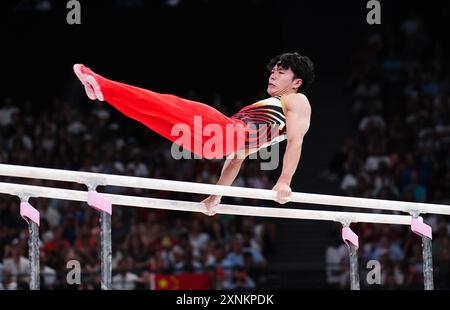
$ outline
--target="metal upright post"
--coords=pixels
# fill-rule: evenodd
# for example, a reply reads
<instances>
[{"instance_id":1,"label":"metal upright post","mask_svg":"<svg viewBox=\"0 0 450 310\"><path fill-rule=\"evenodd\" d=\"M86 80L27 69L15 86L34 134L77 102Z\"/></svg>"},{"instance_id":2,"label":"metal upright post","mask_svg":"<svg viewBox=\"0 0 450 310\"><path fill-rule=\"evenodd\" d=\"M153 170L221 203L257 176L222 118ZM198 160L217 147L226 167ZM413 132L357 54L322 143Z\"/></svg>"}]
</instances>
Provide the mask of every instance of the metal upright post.
<instances>
[{"instance_id":1,"label":"metal upright post","mask_svg":"<svg viewBox=\"0 0 450 310\"><path fill-rule=\"evenodd\" d=\"M111 290L112 276L112 254L111 231L111 214L106 213L108 212L100 211L101 233L101 288L104 290Z\"/></svg>"},{"instance_id":2,"label":"metal upright post","mask_svg":"<svg viewBox=\"0 0 450 310\"><path fill-rule=\"evenodd\" d=\"M30 273L30 281L29 286L30 290L40 290L40 277L39 236L39 230L40 216L39 211L32 206L28 201L28 198L21 198L20 209L20 214L25 220L28 224L29 237L28 240L29 255Z\"/></svg>"},{"instance_id":3,"label":"metal upright post","mask_svg":"<svg viewBox=\"0 0 450 310\"><path fill-rule=\"evenodd\" d=\"M347 245L349 249L349 254L350 276L350 290L360 290L359 264L358 263L358 246L359 248L358 236L351 230L349 226L343 224L342 235L342 239Z\"/></svg>"},{"instance_id":4,"label":"metal upright post","mask_svg":"<svg viewBox=\"0 0 450 310\"><path fill-rule=\"evenodd\" d=\"M423 266L424 288L426 290L434 290L433 270L432 253L432 230L430 226L424 223L423 224L423 219L413 215L411 226L411 230L416 234L422 237L422 244Z\"/></svg>"},{"instance_id":5,"label":"metal upright post","mask_svg":"<svg viewBox=\"0 0 450 310\"><path fill-rule=\"evenodd\" d=\"M112 206L111 202L106 199L100 194L91 187L88 193L88 205L100 212L101 238L101 290L112 290L112 255L111 232L111 224Z\"/></svg>"}]
</instances>

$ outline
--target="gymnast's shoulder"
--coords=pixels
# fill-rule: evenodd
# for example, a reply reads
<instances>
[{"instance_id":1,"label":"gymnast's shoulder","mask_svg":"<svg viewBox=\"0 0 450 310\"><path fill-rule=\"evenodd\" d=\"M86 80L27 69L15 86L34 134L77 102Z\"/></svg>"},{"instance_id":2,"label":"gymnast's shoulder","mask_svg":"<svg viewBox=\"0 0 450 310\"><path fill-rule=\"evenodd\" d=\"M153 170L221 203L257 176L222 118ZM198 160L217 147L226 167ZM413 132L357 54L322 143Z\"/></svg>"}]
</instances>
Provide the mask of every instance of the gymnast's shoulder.
<instances>
[{"instance_id":1,"label":"gymnast's shoulder","mask_svg":"<svg viewBox=\"0 0 450 310\"><path fill-rule=\"evenodd\" d=\"M299 93L292 93L294 94L289 94L285 95L282 97L283 103L287 111L292 111L304 114L310 114L311 112L311 106L308 99L305 94Z\"/></svg>"}]
</instances>

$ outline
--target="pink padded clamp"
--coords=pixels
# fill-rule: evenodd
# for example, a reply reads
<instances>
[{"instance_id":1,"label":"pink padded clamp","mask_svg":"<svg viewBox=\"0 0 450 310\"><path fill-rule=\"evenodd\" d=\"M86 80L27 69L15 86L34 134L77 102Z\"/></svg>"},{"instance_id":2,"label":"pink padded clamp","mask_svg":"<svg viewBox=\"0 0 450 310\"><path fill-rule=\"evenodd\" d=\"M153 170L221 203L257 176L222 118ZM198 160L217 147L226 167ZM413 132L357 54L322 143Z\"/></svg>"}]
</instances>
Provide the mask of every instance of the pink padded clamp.
<instances>
[{"instance_id":1,"label":"pink padded clamp","mask_svg":"<svg viewBox=\"0 0 450 310\"><path fill-rule=\"evenodd\" d=\"M88 191L88 205L90 206L98 211L103 211L111 215L112 213L112 203L97 192L95 191Z\"/></svg>"},{"instance_id":2,"label":"pink padded clamp","mask_svg":"<svg viewBox=\"0 0 450 310\"><path fill-rule=\"evenodd\" d=\"M39 211L32 206L31 205L29 202L21 202L20 205L20 214L23 218L25 221L29 222L29 220L30 220L35 223L39 226L40 222L40 215Z\"/></svg>"},{"instance_id":3,"label":"pink padded clamp","mask_svg":"<svg viewBox=\"0 0 450 310\"><path fill-rule=\"evenodd\" d=\"M342 232L342 238L344 242L348 245L348 241L349 242L355 246L357 249L359 246L359 239L357 235L349 228L351 227L343 227Z\"/></svg>"},{"instance_id":4,"label":"pink padded clamp","mask_svg":"<svg viewBox=\"0 0 450 310\"><path fill-rule=\"evenodd\" d=\"M429 238L430 239L432 239L432 231L431 226L428 225L424 223L422 218L412 218L411 225L411 230L416 234L422 237L425 236Z\"/></svg>"}]
</instances>

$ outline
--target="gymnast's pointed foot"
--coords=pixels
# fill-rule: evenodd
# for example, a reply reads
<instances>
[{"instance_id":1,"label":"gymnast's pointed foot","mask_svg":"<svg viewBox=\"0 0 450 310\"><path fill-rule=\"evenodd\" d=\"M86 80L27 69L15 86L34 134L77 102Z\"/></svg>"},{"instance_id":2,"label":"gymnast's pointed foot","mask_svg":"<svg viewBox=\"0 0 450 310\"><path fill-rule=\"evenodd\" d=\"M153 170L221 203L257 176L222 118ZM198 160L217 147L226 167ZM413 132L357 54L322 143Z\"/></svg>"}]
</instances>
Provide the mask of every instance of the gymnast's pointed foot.
<instances>
[{"instance_id":1,"label":"gymnast's pointed foot","mask_svg":"<svg viewBox=\"0 0 450 310\"><path fill-rule=\"evenodd\" d=\"M104 100L103 93L102 93L99 85L95 78L95 76L91 70L87 67L81 64L76 64L72 67L75 73L84 86L87 96L92 100L98 99L98 100L102 101Z\"/></svg>"}]
</instances>

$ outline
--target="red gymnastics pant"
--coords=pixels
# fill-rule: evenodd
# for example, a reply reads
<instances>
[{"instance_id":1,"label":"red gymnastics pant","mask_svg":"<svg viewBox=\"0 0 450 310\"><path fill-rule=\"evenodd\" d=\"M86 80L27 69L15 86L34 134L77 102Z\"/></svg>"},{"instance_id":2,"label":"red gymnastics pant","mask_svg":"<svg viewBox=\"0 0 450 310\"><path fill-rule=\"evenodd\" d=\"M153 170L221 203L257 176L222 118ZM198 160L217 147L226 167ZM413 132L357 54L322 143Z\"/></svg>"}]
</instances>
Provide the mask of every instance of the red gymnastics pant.
<instances>
[{"instance_id":1,"label":"red gymnastics pant","mask_svg":"<svg viewBox=\"0 0 450 310\"><path fill-rule=\"evenodd\" d=\"M162 136L195 154L203 158L222 158L243 148L245 144L245 123L241 120L228 117L212 107L202 103L185 99L169 94L163 94L110 80L92 72L99 86L105 100L127 116L140 122ZM172 133L174 126L181 129Z\"/></svg>"}]
</instances>

